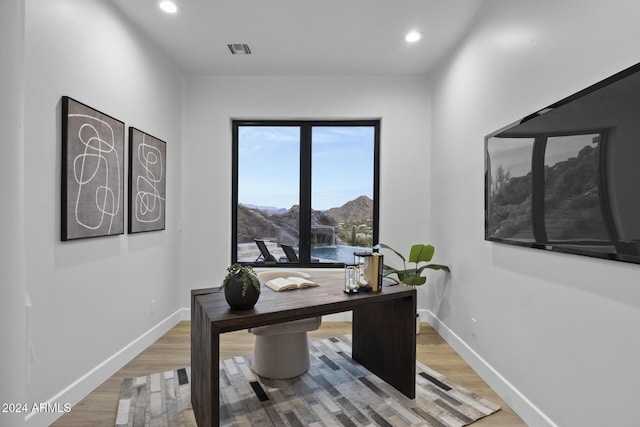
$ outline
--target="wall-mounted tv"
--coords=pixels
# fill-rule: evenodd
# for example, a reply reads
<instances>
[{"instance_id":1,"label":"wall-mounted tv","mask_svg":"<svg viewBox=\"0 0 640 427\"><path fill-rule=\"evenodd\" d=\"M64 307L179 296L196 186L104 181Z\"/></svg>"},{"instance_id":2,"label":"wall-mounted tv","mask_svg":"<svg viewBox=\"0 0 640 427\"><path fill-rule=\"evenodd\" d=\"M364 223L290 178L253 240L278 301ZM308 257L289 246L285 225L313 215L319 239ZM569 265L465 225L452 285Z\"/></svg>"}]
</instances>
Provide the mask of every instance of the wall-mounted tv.
<instances>
[{"instance_id":1,"label":"wall-mounted tv","mask_svg":"<svg viewBox=\"0 0 640 427\"><path fill-rule=\"evenodd\" d=\"M635 263L640 263L640 64L637 64L485 137L485 240Z\"/></svg>"}]
</instances>

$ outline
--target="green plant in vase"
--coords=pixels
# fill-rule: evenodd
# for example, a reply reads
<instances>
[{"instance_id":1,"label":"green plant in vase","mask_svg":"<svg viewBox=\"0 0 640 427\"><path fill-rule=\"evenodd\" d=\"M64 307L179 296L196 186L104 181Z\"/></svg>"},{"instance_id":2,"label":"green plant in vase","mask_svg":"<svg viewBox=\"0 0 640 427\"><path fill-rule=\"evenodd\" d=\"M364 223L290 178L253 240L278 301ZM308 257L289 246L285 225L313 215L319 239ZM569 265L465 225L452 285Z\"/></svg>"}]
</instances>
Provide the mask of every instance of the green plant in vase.
<instances>
[{"instance_id":1,"label":"green plant in vase","mask_svg":"<svg viewBox=\"0 0 640 427\"><path fill-rule=\"evenodd\" d=\"M220 290L224 289L226 301L233 310L244 310L252 308L256 303L260 294L260 283L251 265L242 265L237 263L227 267L227 273L223 280Z\"/></svg>"},{"instance_id":2,"label":"green plant in vase","mask_svg":"<svg viewBox=\"0 0 640 427\"><path fill-rule=\"evenodd\" d=\"M421 275L425 269L450 271L448 266L440 264L430 263L433 257L435 250L434 246L429 244L416 244L412 245L409 253L408 260L399 252L388 245L380 243L378 247L387 249L391 251L401 259L403 263L403 268L396 268L386 264L385 263L383 276L393 281L398 284L403 283L410 286L419 286L425 284L428 277ZM414 265L407 268L407 262Z\"/></svg>"}]
</instances>

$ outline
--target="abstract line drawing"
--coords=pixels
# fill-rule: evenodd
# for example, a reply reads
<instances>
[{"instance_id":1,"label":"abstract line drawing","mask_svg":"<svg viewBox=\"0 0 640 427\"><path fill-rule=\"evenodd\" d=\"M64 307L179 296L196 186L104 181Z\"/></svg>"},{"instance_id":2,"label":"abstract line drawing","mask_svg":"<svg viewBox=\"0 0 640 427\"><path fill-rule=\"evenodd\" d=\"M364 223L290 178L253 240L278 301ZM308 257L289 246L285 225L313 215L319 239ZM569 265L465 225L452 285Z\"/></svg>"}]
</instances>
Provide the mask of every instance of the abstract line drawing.
<instances>
[{"instance_id":1,"label":"abstract line drawing","mask_svg":"<svg viewBox=\"0 0 640 427\"><path fill-rule=\"evenodd\" d=\"M166 166L166 143L150 135L130 126L129 131L129 225L128 233L133 233L165 229L165 214Z\"/></svg>"},{"instance_id":2,"label":"abstract line drawing","mask_svg":"<svg viewBox=\"0 0 640 427\"><path fill-rule=\"evenodd\" d=\"M124 186L124 123L64 95L62 102L62 193L61 237L63 241L82 238L122 234L124 230L123 196Z\"/></svg>"}]
</instances>

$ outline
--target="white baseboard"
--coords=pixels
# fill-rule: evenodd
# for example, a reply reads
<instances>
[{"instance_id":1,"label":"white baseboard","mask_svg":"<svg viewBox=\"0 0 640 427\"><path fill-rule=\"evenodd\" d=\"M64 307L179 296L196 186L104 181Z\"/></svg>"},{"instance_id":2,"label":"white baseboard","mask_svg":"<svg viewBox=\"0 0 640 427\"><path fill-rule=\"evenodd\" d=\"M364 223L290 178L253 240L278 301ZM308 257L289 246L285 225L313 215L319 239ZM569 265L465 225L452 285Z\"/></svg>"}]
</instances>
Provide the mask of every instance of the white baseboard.
<instances>
[{"instance_id":1,"label":"white baseboard","mask_svg":"<svg viewBox=\"0 0 640 427\"><path fill-rule=\"evenodd\" d=\"M486 361L480 355L445 324L438 319L431 311L422 309L419 312L421 320L429 323L438 333L471 367L520 417L528 426L535 427L557 427L557 425L537 407L524 395Z\"/></svg>"},{"instance_id":2,"label":"white baseboard","mask_svg":"<svg viewBox=\"0 0 640 427\"><path fill-rule=\"evenodd\" d=\"M30 412L25 418L25 426L36 427L51 424L64 414L64 408L69 405L74 406L90 393L154 342L181 321L190 319L188 309L180 309L161 321L156 325L75 381L47 401L41 404L44 410L40 412Z\"/></svg>"}]
</instances>

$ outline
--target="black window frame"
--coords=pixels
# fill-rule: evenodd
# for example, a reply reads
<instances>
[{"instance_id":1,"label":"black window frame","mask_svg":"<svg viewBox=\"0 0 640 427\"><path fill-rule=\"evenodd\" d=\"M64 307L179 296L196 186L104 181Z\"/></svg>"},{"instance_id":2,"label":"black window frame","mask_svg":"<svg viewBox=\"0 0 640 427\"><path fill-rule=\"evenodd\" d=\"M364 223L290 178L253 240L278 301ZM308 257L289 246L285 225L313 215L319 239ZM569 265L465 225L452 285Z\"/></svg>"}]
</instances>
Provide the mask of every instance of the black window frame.
<instances>
[{"instance_id":1,"label":"black window frame","mask_svg":"<svg viewBox=\"0 0 640 427\"><path fill-rule=\"evenodd\" d=\"M312 127L337 127L341 126L350 127L369 126L374 128L373 190L373 202L372 235L373 245L379 244L380 168L380 119L330 120L260 120L232 119L232 212L231 263L238 263L237 239L238 191L238 128L244 126L266 127L271 126L288 126L300 128L300 161L299 204L300 208L299 227L299 263L277 263L267 265L271 267L291 268L293 265L299 268L329 268L344 267L345 263L339 262L311 262L311 212L312 184L311 180L312 172ZM246 265L265 266L259 262L239 262Z\"/></svg>"}]
</instances>

